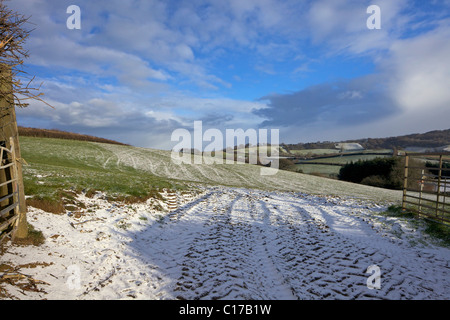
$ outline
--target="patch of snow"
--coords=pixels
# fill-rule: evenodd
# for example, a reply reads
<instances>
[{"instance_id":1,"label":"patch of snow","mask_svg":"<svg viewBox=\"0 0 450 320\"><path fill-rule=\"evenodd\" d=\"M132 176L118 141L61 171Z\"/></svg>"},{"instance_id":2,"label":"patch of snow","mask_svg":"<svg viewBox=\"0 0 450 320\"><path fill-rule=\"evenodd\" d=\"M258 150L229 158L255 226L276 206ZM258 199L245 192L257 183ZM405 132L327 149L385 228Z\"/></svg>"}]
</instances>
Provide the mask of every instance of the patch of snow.
<instances>
[{"instance_id":1,"label":"patch of snow","mask_svg":"<svg viewBox=\"0 0 450 320\"><path fill-rule=\"evenodd\" d=\"M10 245L2 257L2 263L17 266L21 272L43 282L38 285L40 291L24 291L10 284L1 284L11 297L19 299L318 299L450 299L450 280L449 273L450 249L425 241L421 232L401 219L379 215L386 207L373 202L338 196L317 196L296 192L261 191L241 188L203 187L199 193L176 193L177 209L171 209L164 200L149 199L146 203L127 205L117 202L111 202L100 192L90 199L81 193L76 199L86 206L76 214L55 215L30 207L28 221L45 235L46 242L39 247ZM381 273L381 289L368 289L366 269L372 265L379 266ZM163 199L173 197L172 193L163 191Z\"/></svg>"}]
</instances>

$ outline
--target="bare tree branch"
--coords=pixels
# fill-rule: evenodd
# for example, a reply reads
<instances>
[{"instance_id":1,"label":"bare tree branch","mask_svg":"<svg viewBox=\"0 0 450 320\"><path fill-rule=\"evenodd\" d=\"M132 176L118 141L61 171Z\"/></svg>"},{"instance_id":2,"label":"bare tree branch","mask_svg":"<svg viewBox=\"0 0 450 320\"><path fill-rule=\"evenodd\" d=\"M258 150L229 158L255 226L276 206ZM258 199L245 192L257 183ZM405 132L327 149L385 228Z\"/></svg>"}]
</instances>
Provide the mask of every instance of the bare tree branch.
<instances>
[{"instance_id":1,"label":"bare tree branch","mask_svg":"<svg viewBox=\"0 0 450 320\"><path fill-rule=\"evenodd\" d=\"M7 8L5 4L5 0L0 0L0 93L0 97L12 100L8 102L17 107L27 107L28 103L22 102L29 99L40 101L53 108L53 107L42 99L43 93L39 92L41 84L37 87L33 87L31 83L35 80L35 76L31 77L22 68L24 59L28 58L29 54L24 48L24 43L33 29L27 29L26 26L32 24L28 21L30 17L26 17Z\"/></svg>"}]
</instances>

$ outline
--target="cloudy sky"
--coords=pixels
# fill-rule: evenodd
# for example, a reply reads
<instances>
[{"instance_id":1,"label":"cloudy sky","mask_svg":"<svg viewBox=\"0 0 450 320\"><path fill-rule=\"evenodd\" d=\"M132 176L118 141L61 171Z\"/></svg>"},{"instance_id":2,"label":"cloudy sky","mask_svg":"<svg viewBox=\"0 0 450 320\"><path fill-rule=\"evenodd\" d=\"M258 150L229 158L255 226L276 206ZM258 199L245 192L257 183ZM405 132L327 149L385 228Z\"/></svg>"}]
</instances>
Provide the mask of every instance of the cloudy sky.
<instances>
[{"instance_id":1,"label":"cloudy sky","mask_svg":"<svg viewBox=\"0 0 450 320\"><path fill-rule=\"evenodd\" d=\"M43 82L41 89L45 99L54 109L37 102L17 112L19 125L46 128L53 128L100 136L143 147L171 149L171 133L178 128L192 129L194 121L202 120L204 128L231 129L265 128L279 129L281 142L290 143L392 136L450 128L450 1L370 0L320 0L314 1L286 0L192 0L186 1L130 0L15 0L6 2L10 8L31 17L33 31L27 42L30 57L26 61L26 71L37 76L36 84ZM78 5L81 10L81 29L68 29L66 23L71 14L66 12L69 5ZM374 4L380 8L381 29L369 29L367 8Z\"/></svg>"}]
</instances>

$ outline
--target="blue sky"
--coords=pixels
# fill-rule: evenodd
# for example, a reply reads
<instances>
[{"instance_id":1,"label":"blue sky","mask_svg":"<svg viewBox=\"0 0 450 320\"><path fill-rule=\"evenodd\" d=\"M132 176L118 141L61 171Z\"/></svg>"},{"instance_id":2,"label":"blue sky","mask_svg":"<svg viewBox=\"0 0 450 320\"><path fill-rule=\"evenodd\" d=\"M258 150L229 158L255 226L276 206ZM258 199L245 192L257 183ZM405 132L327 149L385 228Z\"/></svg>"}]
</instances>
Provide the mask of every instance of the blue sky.
<instances>
[{"instance_id":1,"label":"blue sky","mask_svg":"<svg viewBox=\"0 0 450 320\"><path fill-rule=\"evenodd\" d=\"M100 136L143 147L170 149L174 144L170 138L173 131L179 128L193 129L193 121L202 120L204 128L231 129L265 128L279 129L281 142L290 143L392 136L450 128L450 1L373 0L369 1L318 0L314 1L237 0L219 1L194 0L188 1L137 1L15 0L7 3L9 7L31 17L33 31L27 42L30 57L26 62L26 71L37 76L36 83L43 82L44 97L55 109L38 102L32 102L29 107L17 111L19 125L59 129ZM69 30L66 25L68 5L78 5L81 10L81 29ZM365 10L372 4L379 6L381 11L381 29L368 30L366 22L370 15Z\"/></svg>"}]
</instances>

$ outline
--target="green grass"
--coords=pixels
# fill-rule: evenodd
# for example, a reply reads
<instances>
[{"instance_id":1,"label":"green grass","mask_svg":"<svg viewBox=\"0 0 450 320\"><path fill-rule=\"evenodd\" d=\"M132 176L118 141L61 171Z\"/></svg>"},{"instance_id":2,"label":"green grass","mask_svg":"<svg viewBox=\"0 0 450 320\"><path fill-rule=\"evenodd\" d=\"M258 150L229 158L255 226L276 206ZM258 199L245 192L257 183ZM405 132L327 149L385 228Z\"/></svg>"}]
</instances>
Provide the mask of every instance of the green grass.
<instances>
[{"instance_id":1,"label":"green grass","mask_svg":"<svg viewBox=\"0 0 450 320\"><path fill-rule=\"evenodd\" d=\"M303 155L301 156L310 155L319 155L332 154L336 154L340 152L340 150L336 149L303 149L301 150L290 150L290 153L297 155Z\"/></svg>"},{"instance_id":2,"label":"green grass","mask_svg":"<svg viewBox=\"0 0 450 320\"><path fill-rule=\"evenodd\" d=\"M401 193L298 173L282 170L273 175L260 175L261 166L246 164L177 164L173 162L169 151L69 140L28 137L20 137L22 156L30 165L23 167L24 175L25 193L34 199L58 204L61 212L61 207L75 201L75 195L83 190L88 194L94 191L103 191L114 197L141 200L153 196L158 197L160 188L181 189L188 189L191 184L220 185L234 187L245 187L258 189L303 192L312 194L350 196L372 200L393 202L401 199Z\"/></svg>"},{"instance_id":3,"label":"green grass","mask_svg":"<svg viewBox=\"0 0 450 320\"><path fill-rule=\"evenodd\" d=\"M157 190L164 188L182 188L182 184L135 169L131 167L122 165L118 167L116 163L112 162L106 165L104 164L107 157L113 156L96 144L79 141L43 138L20 137L22 158L29 164L23 167L25 195L33 195L35 199L56 203L60 201L62 197L70 197L70 193L65 192L69 190L76 192L104 191L114 197L139 200L156 194Z\"/></svg>"},{"instance_id":4,"label":"green grass","mask_svg":"<svg viewBox=\"0 0 450 320\"><path fill-rule=\"evenodd\" d=\"M446 224L443 224L435 221L427 220L427 225L425 231L428 234L434 237L442 240L445 245L450 247L450 226Z\"/></svg>"},{"instance_id":5,"label":"green grass","mask_svg":"<svg viewBox=\"0 0 450 320\"><path fill-rule=\"evenodd\" d=\"M417 226L421 223L424 224L424 230L423 232L434 238L439 239L445 246L450 247L450 225L427 219L420 218L412 212L407 210L403 211L401 206L393 205L388 207L387 211L383 212L382 215L385 215L398 218L407 219L411 222Z\"/></svg>"},{"instance_id":6,"label":"green grass","mask_svg":"<svg viewBox=\"0 0 450 320\"><path fill-rule=\"evenodd\" d=\"M296 169L298 169L302 170L302 172L307 174L318 173L333 177L337 177L338 173L339 175L340 166L321 164L309 164L305 163L303 164L296 164Z\"/></svg>"},{"instance_id":7,"label":"green grass","mask_svg":"<svg viewBox=\"0 0 450 320\"><path fill-rule=\"evenodd\" d=\"M377 158L381 158L390 156L386 154L390 150L367 150L363 152L376 152L379 154L366 154L352 155L352 154L326 158L306 160L302 160L301 163L296 163L296 168L302 170L303 173L310 174L319 174L333 178L337 178L339 174L341 167L334 164L339 164L344 165L351 162L355 162L359 160L371 160ZM329 151L333 151L333 149L313 149L309 150L293 150L296 151L303 151L318 152L314 154L316 155L326 154L328 150ZM306 156L306 152L302 154Z\"/></svg>"},{"instance_id":8,"label":"green grass","mask_svg":"<svg viewBox=\"0 0 450 320\"><path fill-rule=\"evenodd\" d=\"M45 238L42 232L43 231L36 230L32 225L28 223L27 226L28 230L27 237L25 238L17 239L19 238L14 239L14 243L18 245L31 245L38 246L44 243L45 242Z\"/></svg>"}]
</instances>

